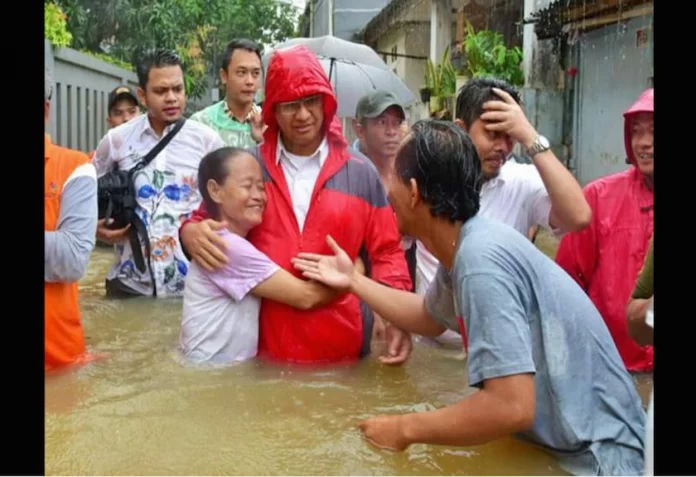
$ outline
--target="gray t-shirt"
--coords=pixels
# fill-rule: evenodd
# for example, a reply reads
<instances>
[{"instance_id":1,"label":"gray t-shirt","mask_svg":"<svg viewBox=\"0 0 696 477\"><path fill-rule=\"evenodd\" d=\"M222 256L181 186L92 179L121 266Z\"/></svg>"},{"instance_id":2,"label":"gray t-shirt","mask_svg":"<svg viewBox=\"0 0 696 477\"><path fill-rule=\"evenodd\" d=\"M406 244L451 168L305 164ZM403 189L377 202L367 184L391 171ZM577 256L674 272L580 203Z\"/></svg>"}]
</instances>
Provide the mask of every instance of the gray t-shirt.
<instances>
[{"instance_id":1,"label":"gray t-shirt","mask_svg":"<svg viewBox=\"0 0 696 477\"><path fill-rule=\"evenodd\" d=\"M481 387L484 380L522 373L534 373L536 397L536 413L533 428L517 437L542 447L556 455L567 472L584 475L642 475L644 468L644 441L646 416L633 380L625 368L604 321L582 289L567 274L520 233L505 224L482 217L475 217L463 225L451 275L441 265L425 297L426 309L437 321L453 330L459 330L456 317L463 317L468 345L468 373L471 386Z\"/></svg>"}]
</instances>

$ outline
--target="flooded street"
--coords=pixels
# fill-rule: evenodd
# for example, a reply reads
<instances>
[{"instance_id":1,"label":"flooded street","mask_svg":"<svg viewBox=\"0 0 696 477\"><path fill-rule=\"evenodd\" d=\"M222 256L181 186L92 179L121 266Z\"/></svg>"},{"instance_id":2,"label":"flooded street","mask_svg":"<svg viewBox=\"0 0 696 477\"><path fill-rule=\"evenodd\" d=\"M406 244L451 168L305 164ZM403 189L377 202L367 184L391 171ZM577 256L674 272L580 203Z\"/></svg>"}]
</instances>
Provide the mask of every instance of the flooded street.
<instances>
[{"instance_id":1,"label":"flooded street","mask_svg":"<svg viewBox=\"0 0 696 477\"><path fill-rule=\"evenodd\" d=\"M46 475L469 475L564 475L552 457L513 439L469 449L414 445L407 452L395 454L379 451L367 444L355 428L356 422L371 415L432 409L452 403L474 391L467 387L466 365L457 352L418 344L409 362L402 368L388 368L369 358L354 366L317 371L296 370L248 362L223 370L197 370L181 367L175 359L182 301L142 299L114 301L104 299L103 280L112 258L110 249L96 248L80 292L88 349L101 357L75 373L46 378L45 452ZM641 380L641 394L646 400L651 380ZM550 241L540 237L540 247Z\"/></svg>"}]
</instances>

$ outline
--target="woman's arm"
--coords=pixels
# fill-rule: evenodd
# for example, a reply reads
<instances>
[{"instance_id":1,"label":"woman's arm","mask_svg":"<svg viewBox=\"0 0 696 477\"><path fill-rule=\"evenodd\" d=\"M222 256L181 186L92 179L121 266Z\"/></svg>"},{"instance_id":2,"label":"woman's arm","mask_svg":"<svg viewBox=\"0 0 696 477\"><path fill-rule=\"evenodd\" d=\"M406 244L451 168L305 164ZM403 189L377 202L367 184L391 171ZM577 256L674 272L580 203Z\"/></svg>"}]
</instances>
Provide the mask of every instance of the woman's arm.
<instances>
[{"instance_id":1,"label":"woman's arm","mask_svg":"<svg viewBox=\"0 0 696 477\"><path fill-rule=\"evenodd\" d=\"M251 293L255 296L286 304L298 309L305 310L327 305L344 292L333 289L315 281L299 279L283 269L279 269L276 273L252 289ZM359 274L364 275L365 271L364 263L359 257L355 263L355 271Z\"/></svg>"},{"instance_id":2,"label":"woman's arm","mask_svg":"<svg viewBox=\"0 0 696 477\"><path fill-rule=\"evenodd\" d=\"M302 310L307 310L328 304L343 292L334 290L317 282L300 279L294 276L285 270L279 268L275 273L255 287L251 289L250 293L255 296L286 304L295 308Z\"/></svg>"}]
</instances>

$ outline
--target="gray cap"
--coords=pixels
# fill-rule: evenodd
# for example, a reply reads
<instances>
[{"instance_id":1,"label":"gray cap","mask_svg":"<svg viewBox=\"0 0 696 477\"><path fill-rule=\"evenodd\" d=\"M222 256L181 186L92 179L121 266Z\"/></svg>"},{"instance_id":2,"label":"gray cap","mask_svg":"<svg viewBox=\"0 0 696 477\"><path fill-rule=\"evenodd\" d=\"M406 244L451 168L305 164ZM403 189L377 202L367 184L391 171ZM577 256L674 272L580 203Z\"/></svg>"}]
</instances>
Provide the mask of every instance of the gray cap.
<instances>
[{"instance_id":1,"label":"gray cap","mask_svg":"<svg viewBox=\"0 0 696 477\"><path fill-rule=\"evenodd\" d=\"M405 111L400 102L393 93L383 90L374 90L362 97L359 101L356 108L356 119L360 121L364 118L375 118L379 116L390 107L397 106L405 119Z\"/></svg>"}]
</instances>

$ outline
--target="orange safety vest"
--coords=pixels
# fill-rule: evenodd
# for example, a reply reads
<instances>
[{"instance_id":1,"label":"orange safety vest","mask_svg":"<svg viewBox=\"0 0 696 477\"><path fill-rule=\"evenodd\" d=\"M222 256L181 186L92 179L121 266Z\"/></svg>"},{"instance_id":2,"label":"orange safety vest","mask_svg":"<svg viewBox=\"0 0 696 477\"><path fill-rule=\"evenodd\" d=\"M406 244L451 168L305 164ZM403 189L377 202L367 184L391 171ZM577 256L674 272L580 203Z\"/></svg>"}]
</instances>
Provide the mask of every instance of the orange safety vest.
<instances>
[{"instance_id":1,"label":"orange safety vest","mask_svg":"<svg viewBox=\"0 0 696 477\"><path fill-rule=\"evenodd\" d=\"M45 282L45 372L82 360L85 352L85 344L78 299L78 282L69 283ZM62 193L65 182L78 167L90 161L84 153L54 145L46 133L45 138L45 231L55 231L58 223Z\"/></svg>"}]
</instances>

